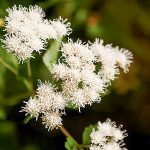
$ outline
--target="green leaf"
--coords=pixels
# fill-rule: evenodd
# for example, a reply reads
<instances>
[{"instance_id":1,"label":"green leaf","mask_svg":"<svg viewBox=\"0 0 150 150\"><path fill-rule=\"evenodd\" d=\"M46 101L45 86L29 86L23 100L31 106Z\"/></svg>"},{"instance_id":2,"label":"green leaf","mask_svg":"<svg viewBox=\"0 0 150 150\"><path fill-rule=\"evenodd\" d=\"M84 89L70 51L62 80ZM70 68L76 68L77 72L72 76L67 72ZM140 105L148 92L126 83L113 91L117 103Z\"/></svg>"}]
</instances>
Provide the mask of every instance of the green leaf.
<instances>
[{"instance_id":1,"label":"green leaf","mask_svg":"<svg viewBox=\"0 0 150 150\"><path fill-rule=\"evenodd\" d=\"M76 105L71 102L70 101L67 105L67 108L71 109L75 109L75 110L79 109L79 108L75 106Z\"/></svg>"},{"instance_id":2,"label":"green leaf","mask_svg":"<svg viewBox=\"0 0 150 150\"><path fill-rule=\"evenodd\" d=\"M61 43L61 39L59 40L57 40L52 43L45 53L43 57L43 61L45 65L48 69L50 72L52 68L52 64L56 63L57 61L59 50L60 45Z\"/></svg>"},{"instance_id":3,"label":"green leaf","mask_svg":"<svg viewBox=\"0 0 150 150\"><path fill-rule=\"evenodd\" d=\"M67 138L67 141L65 143L65 148L68 150L78 150L78 146L76 142L73 138Z\"/></svg>"},{"instance_id":4,"label":"green leaf","mask_svg":"<svg viewBox=\"0 0 150 150\"><path fill-rule=\"evenodd\" d=\"M92 130L96 128L97 125L91 125L87 127L85 127L85 128L82 135L83 144L85 145L89 145L91 142L90 133L91 135Z\"/></svg>"},{"instance_id":5,"label":"green leaf","mask_svg":"<svg viewBox=\"0 0 150 150\"><path fill-rule=\"evenodd\" d=\"M32 117L28 115L24 120L23 123L26 124L32 119Z\"/></svg>"}]
</instances>

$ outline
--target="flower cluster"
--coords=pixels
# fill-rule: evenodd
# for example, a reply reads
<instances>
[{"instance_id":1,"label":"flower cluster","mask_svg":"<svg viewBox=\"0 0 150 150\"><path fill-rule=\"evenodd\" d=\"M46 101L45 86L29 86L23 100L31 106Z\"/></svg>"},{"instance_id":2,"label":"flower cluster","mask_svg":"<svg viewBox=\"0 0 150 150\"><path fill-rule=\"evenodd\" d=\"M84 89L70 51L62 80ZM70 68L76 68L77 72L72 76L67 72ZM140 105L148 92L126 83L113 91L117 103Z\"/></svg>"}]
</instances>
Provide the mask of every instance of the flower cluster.
<instances>
[{"instance_id":1,"label":"flower cluster","mask_svg":"<svg viewBox=\"0 0 150 150\"><path fill-rule=\"evenodd\" d=\"M97 39L94 43L87 44L83 43L79 40L74 43L70 38L67 43L62 43L61 49L62 55L59 60L58 63L53 65L52 70L53 77L57 80L60 80L62 84L58 89L54 88L50 83L40 83L35 98L30 98L23 110L29 114L33 117L37 118L42 113L42 119L44 124L50 129L52 129L60 125L61 125L61 114L65 111L65 107L67 107L70 103L74 106L78 108L85 107L85 105L90 105L94 102L100 102L101 98L100 99L101 93L104 93L111 80L114 80L116 76L119 72L119 67L123 68L125 72L128 71L129 66L132 61L132 54L127 50L119 49L115 47L108 45L104 46L102 42ZM111 122L107 121L103 126L104 128L106 123L106 127L110 128ZM98 71L96 69L96 63L100 63L102 64ZM102 141L107 139L102 137ZM120 130L115 129L116 133Z\"/></svg>"},{"instance_id":2,"label":"flower cluster","mask_svg":"<svg viewBox=\"0 0 150 150\"><path fill-rule=\"evenodd\" d=\"M57 80L61 80L63 81L62 88L62 92L63 94L69 102L73 103L76 107L86 107L84 106L88 104L90 105L94 102L100 102L100 94L104 92L107 86L109 85L110 81L115 79L117 73L119 75L119 71L118 67L119 67L123 68L125 72L128 71L128 67L132 61L132 53L127 50L121 49L119 51L118 47L113 47L110 45L103 45L103 42L97 39L94 43L89 43L91 44L82 43L79 39L77 42L73 42L70 38L68 42L69 43L63 43L61 49L62 55L62 59L60 59L58 64L55 64L52 70L52 72L54 76ZM95 63L101 63L101 67L97 72Z\"/></svg>"},{"instance_id":3,"label":"flower cluster","mask_svg":"<svg viewBox=\"0 0 150 150\"><path fill-rule=\"evenodd\" d=\"M91 140L90 150L125 150L127 149L122 146L126 145L123 143L124 136L125 138L127 135L126 130L121 131L122 125L118 126L120 127L117 127L115 122L113 122L109 119L107 119L105 123L98 122L97 130L93 129L92 133L90 134Z\"/></svg>"},{"instance_id":4,"label":"flower cluster","mask_svg":"<svg viewBox=\"0 0 150 150\"><path fill-rule=\"evenodd\" d=\"M26 115L29 114L37 120L40 114L42 119L42 120L46 127L47 128L52 130L53 129L58 127L62 125L61 120L62 122L61 116L64 112L65 106L66 106L66 102L63 97L61 93L56 91L58 90L57 89L49 83L47 82L42 83L40 80L39 83L36 93L36 94L34 98L30 98L28 102L25 102L26 105L22 108L23 113L24 112L26 112Z\"/></svg>"},{"instance_id":5,"label":"flower cluster","mask_svg":"<svg viewBox=\"0 0 150 150\"><path fill-rule=\"evenodd\" d=\"M119 67L123 69L125 73L128 72L128 68L132 62L133 56L131 52L125 49L119 49L119 47L112 47L111 44L104 45L103 42L103 40L96 39L94 43L91 44L91 48L93 52L94 52L97 59L97 62L100 62L102 66L98 73L101 77L103 79L107 82L111 82L110 81L115 79L116 75L119 74Z\"/></svg>"},{"instance_id":6,"label":"flower cluster","mask_svg":"<svg viewBox=\"0 0 150 150\"><path fill-rule=\"evenodd\" d=\"M100 102L101 98L101 94L104 93L108 85L110 85L111 81L115 79L117 74L119 74L119 68L122 68L126 73L132 61L132 53L127 50L116 47L112 47L110 44L104 45L102 40L96 39L94 43L84 43L80 40L73 42L70 38L67 43L62 43L60 50L62 54L58 61L58 64L54 64L51 71L55 79L61 81L61 87L57 88L53 86L48 82L43 83L39 82L35 97L29 99L29 101L24 103L25 105L22 110L36 119L40 116L47 129L53 129L58 127L62 124L61 121L62 121L61 117L65 110L65 107L68 107L70 103L74 106L78 108L85 107L86 105L90 105L95 102ZM43 48L44 50L48 39L58 39L63 36L68 35L71 33L70 23L60 17L59 19L49 20L45 19L45 14L41 8L37 6L31 6L28 8L16 5L11 8L7 9L8 15L5 19L5 30L6 32L4 41L2 40L5 45L5 47L8 51L13 53L21 62L33 56L33 51L40 53ZM101 136L102 140L106 144L102 146L108 146L108 144L114 144L110 146L116 147L117 143L108 142L107 139ZM111 126L115 127L115 125L109 121L106 122L107 127ZM96 147L98 143L94 143L90 148ZM116 129L115 132L120 131ZM101 125L104 126L104 123Z\"/></svg>"},{"instance_id":7,"label":"flower cluster","mask_svg":"<svg viewBox=\"0 0 150 150\"><path fill-rule=\"evenodd\" d=\"M62 92L65 97L66 97L67 101L72 103L77 107L80 109L80 107L86 107L84 106L88 104L90 105L94 102L100 102L100 100L99 93L103 92L105 84L104 83L102 79L94 72L95 68L94 61L95 63L95 56L91 49L90 49L88 44L82 43L79 39L77 42L73 42L70 38L68 42L69 43L63 43L61 48L62 54L62 60L59 60L59 64L55 64L53 67L52 72L54 76L57 80L61 80L63 81L62 88Z\"/></svg>"},{"instance_id":8,"label":"flower cluster","mask_svg":"<svg viewBox=\"0 0 150 150\"><path fill-rule=\"evenodd\" d=\"M63 20L60 16L58 19L53 20L49 20L45 19L45 14L41 7L35 6L30 6L29 9L20 5L18 7L15 5L11 8L9 8L5 11L9 12L7 17L5 17L5 29L6 33L5 35L5 39L1 41L6 45L4 47L9 51L7 52L11 52L22 62L27 59L33 57L33 51L40 53L41 50L44 50L48 39L58 39L63 36L68 35L71 33L70 23L65 21L67 21L67 19Z\"/></svg>"}]
</instances>

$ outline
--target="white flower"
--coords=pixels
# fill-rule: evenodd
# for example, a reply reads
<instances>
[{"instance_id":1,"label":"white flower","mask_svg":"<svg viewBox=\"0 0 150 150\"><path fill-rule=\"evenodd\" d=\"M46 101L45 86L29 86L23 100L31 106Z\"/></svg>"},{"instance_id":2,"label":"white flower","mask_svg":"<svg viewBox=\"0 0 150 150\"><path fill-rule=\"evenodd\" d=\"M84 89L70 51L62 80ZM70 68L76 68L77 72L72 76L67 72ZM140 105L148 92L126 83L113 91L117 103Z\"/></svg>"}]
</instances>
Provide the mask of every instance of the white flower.
<instances>
[{"instance_id":1,"label":"white flower","mask_svg":"<svg viewBox=\"0 0 150 150\"><path fill-rule=\"evenodd\" d=\"M63 81L62 86L62 92L63 94L66 98L68 103L70 102L80 109L80 107L85 107L85 105L90 105L94 102L100 102L100 97L99 93L102 93L105 87L105 83L99 76L99 75L94 72L95 70L95 64L94 66L95 58L94 53L89 48L88 44L82 43L82 41L78 40L74 42L70 39L69 38L68 43L63 43L60 51L61 51L63 56L62 59L60 59L58 64L54 65L53 70L52 68L52 73L57 80L61 80Z\"/></svg>"},{"instance_id":2,"label":"white flower","mask_svg":"<svg viewBox=\"0 0 150 150\"><path fill-rule=\"evenodd\" d=\"M122 149L118 143L107 143L109 144L105 144L103 147L104 150L122 150Z\"/></svg>"},{"instance_id":3,"label":"white flower","mask_svg":"<svg viewBox=\"0 0 150 150\"><path fill-rule=\"evenodd\" d=\"M105 143L105 141L108 139L104 136L102 135L104 134L100 134L99 131L97 131L93 130L91 134L90 133L91 141L93 144ZM104 144L100 144L102 145Z\"/></svg>"},{"instance_id":4,"label":"white flower","mask_svg":"<svg viewBox=\"0 0 150 150\"><path fill-rule=\"evenodd\" d=\"M118 67L120 67L124 69L124 72L127 72L128 70L128 68L132 62L133 57L132 53L127 50L121 49L120 48L120 51L118 47L112 47L111 44L104 45L103 42L103 40L96 39L94 43L91 43L90 47L91 49L94 53L97 58L97 62L100 62L102 65L101 70L100 68L99 75L107 82L108 82L115 79L117 74L119 74L119 70Z\"/></svg>"},{"instance_id":5,"label":"white flower","mask_svg":"<svg viewBox=\"0 0 150 150\"><path fill-rule=\"evenodd\" d=\"M115 67L117 66L113 65L110 65L109 63L107 64L102 66L99 72L98 73L103 80L107 82L111 81L109 80L113 80L117 77L115 76L119 74L119 69Z\"/></svg>"},{"instance_id":6,"label":"white flower","mask_svg":"<svg viewBox=\"0 0 150 150\"><path fill-rule=\"evenodd\" d=\"M29 10L27 16L28 14L28 18L34 20L36 22L40 22L41 21L42 22L44 16L45 18L45 12L42 10L43 9L36 5L34 6L29 6Z\"/></svg>"},{"instance_id":7,"label":"white flower","mask_svg":"<svg viewBox=\"0 0 150 150\"><path fill-rule=\"evenodd\" d=\"M91 150L104 150L102 148L96 145L92 145L88 148Z\"/></svg>"},{"instance_id":8,"label":"white flower","mask_svg":"<svg viewBox=\"0 0 150 150\"><path fill-rule=\"evenodd\" d=\"M122 126L122 125L118 127L117 127L115 122L113 122L109 119L107 119L105 123L98 122L98 125L96 131L94 128L90 135L91 139L91 149L95 147L97 148L97 145L100 149L105 150L121 150L126 149L122 147L124 146L123 140L125 136L126 138L127 134L125 130L123 131L121 130Z\"/></svg>"},{"instance_id":9,"label":"white flower","mask_svg":"<svg viewBox=\"0 0 150 150\"><path fill-rule=\"evenodd\" d=\"M3 42L5 45L4 47L9 51L7 52L13 52L13 54L20 60L18 61L23 61L27 59L32 57L33 59L32 51L33 53L33 51L32 47L36 45L33 43L32 44L32 40L30 42L29 40L24 38L23 40L22 37L13 35L12 36L8 35L6 35L5 37L5 41L4 39ZM40 43L38 43L39 47L43 47L43 43L41 41L41 46ZM37 52L39 49L38 47ZM36 41L33 41L34 42Z\"/></svg>"},{"instance_id":10,"label":"white flower","mask_svg":"<svg viewBox=\"0 0 150 150\"><path fill-rule=\"evenodd\" d=\"M66 79L68 72L68 67L64 64L61 63L53 65L53 67L52 71L51 71L54 76L57 80L61 79L63 79L61 80Z\"/></svg>"},{"instance_id":11,"label":"white flower","mask_svg":"<svg viewBox=\"0 0 150 150\"><path fill-rule=\"evenodd\" d=\"M46 82L45 83L39 82L38 88L37 91L37 96L40 102L41 106L42 112L47 112L51 111L52 112L56 112L63 111L65 109L66 103L61 93L60 92L56 92L56 90L50 83Z\"/></svg>"},{"instance_id":12,"label":"white flower","mask_svg":"<svg viewBox=\"0 0 150 150\"><path fill-rule=\"evenodd\" d=\"M58 37L57 33L55 29L50 23L51 22L45 19L42 24L41 22L36 28L37 35L42 39L57 39Z\"/></svg>"},{"instance_id":13,"label":"white flower","mask_svg":"<svg viewBox=\"0 0 150 150\"><path fill-rule=\"evenodd\" d=\"M44 124L47 129L48 127L48 130L51 130L56 129L62 125L62 120L60 114L56 113L51 113L47 112L43 114L42 117L43 124Z\"/></svg>"},{"instance_id":14,"label":"white flower","mask_svg":"<svg viewBox=\"0 0 150 150\"><path fill-rule=\"evenodd\" d=\"M37 121L39 114L41 110L40 104L38 100L37 100L35 96L35 98L29 97L31 98L27 101L29 102L25 102L26 105L23 107L22 108L21 112L26 112L27 113L26 116L27 114L32 115L30 116L36 118Z\"/></svg>"},{"instance_id":15,"label":"white flower","mask_svg":"<svg viewBox=\"0 0 150 150\"><path fill-rule=\"evenodd\" d=\"M133 61L133 54L129 51L125 49L120 49L120 51L117 47L117 56L116 60L119 66L123 69L124 69L124 71L125 73L129 71L128 68Z\"/></svg>"},{"instance_id":16,"label":"white flower","mask_svg":"<svg viewBox=\"0 0 150 150\"><path fill-rule=\"evenodd\" d=\"M49 21L44 18L45 14L43 10L38 6L29 6L29 8L24 7L20 5L17 7L15 4L12 8L8 8L6 11L8 12L8 16L4 18L5 22L5 32L6 30L5 39L1 41L5 44L5 48L9 51L7 52L12 52L19 60L23 62L25 60L31 57L32 57L32 53L35 51L39 53L40 53L41 50L45 50L45 47L48 39L58 39L63 36L68 35L71 33L70 23L66 23L67 20L63 20L61 17L57 20L53 21ZM12 40L16 40L17 41L13 44ZM11 47L10 45L11 42Z\"/></svg>"},{"instance_id":17,"label":"white flower","mask_svg":"<svg viewBox=\"0 0 150 150\"><path fill-rule=\"evenodd\" d=\"M35 117L37 120L39 115L42 115L43 124L45 124L46 128L51 129L51 130L55 128L56 128L61 125L61 115L64 114L64 110L66 106L66 102L62 94L62 93L55 91L58 90L48 82L41 83L43 82L39 81L38 87L36 91L36 94L34 98L30 98L27 103L26 101L25 103L26 103L25 107L23 107L21 111L24 112L25 112L33 117Z\"/></svg>"},{"instance_id":18,"label":"white flower","mask_svg":"<svg viewBox=\"0 0 150 150\"><path fill-rule=\"evenodd\" d=\"M74 60L76 56L76 59L80 59L81 65L83 65L83 66L87 63L93 62L95 60L95 56L92 50L90 50L88 44L82 43L82 41L80 40L76 40L78 41L74 42L70 39L69 38L68 43L63 43L62 46L61 51L63 52L63 56L66 57L70 57L74 56ZM71 64L68 65L72 66Z\"/></svg>"},{"instance_id":19,"label":"white flower","mask_svg":"<svg viewBox=\"0 0 150 150\"><path fill-rule=\"evenodd\" d=\"M57 33L58 37L62 37L63 36L68 35L72 32L72 28L71 30L70 25L71 25L69 21L68 23L66 18L64 21L62 17L57 18L59 19L55 19L52 21L50 21L51 25L53 26Z\"/></svg>"}]
</instances>

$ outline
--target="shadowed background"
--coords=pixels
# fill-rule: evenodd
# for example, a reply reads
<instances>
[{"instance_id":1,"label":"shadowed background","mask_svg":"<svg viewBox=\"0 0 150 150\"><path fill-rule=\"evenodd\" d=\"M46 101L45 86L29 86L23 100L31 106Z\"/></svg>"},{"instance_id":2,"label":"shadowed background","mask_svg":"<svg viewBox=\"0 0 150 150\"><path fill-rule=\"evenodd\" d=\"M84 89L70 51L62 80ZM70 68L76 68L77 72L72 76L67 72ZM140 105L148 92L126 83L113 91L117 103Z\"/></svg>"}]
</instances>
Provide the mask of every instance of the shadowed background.
<instances>
[{"instance_id":1,"label":"shadowed background","mask_svg":"<svg viewBox=\"0 0 150 150\"><path fill-rule=\"evenodd\" d=\"M104 121L109 118L117 122L117 124L123 124L129 135L126 139L127 148L130 150L150 150L150 67L150 0L41 0L37 1L33 0L0 0L0 38L3 38L3 20L5 15L7 15L5 9L14 5L13 4L27 6L37 4L43 8L48 18L53 19L61 16L68 19L74 32L69 36L75 40L79 38L86 42L89 40L93 42L96 37L101 38L107 43L113 43L114 46L118 45L118 46L126 48L132 51L134 55L134 62L131 66L128 74L120 73L119 78L114 81L111 87L107 93L102 99L101 103L92 105L91 107L86 107L86 109L81 109L81 113L76 110L67 109L66 113L67 115L63 117L63 124L80 144L82 141L82 132L85 126L97 123L97 121ZM17 68L19 71L19 75L27 76L26 73L26 64L17 66L16 60L1 47L0 48L0 150L63 150L64 146L65 138L58 129L49 133L41 124L41 121L32 120L27 124L23 124L24 117L24 113L18 113L23 105L23 100L27 100L30 95L24 84L20 81L18 76L16 76L5 67L4 63L6 62ZM47 69L44 65L40 56L35 54L36 59L31 60L32 71L33 75L34 87L37 88L37 79L46 80L52 80L51 76Z\"/></svg>"}]
</instances>

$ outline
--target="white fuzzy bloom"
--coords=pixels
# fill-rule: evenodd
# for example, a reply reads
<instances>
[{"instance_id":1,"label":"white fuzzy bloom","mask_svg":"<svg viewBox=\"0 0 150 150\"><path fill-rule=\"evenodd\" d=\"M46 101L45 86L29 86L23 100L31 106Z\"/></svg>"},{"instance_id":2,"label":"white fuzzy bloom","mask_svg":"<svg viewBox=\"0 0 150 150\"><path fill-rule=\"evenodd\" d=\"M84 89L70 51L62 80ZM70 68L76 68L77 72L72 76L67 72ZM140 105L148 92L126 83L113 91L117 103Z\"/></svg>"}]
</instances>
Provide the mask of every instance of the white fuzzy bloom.
<instances>
[{"instance_id":1,"label":"white fuzzy bloom","mask_svg":"<svg viewBox=\"0 0 150 150\"><path fill-rule=\"evenodd\" d=\"M59 19L55 19L52 21L50 21L51 24L56 31L57 32L57 36L60 37L67 35L68 35L72 32L72 28L71 30L70 25L71 25L69 21L68 23L66 18L64 21L62 17L57 18Z\"/></svg>"},{"instance_id":2,"label":"white fuzzy bloom","mask_svg":"<svg viewBox=\"0 0 150 150\"><path fill-rule=\"evenodd\" d=\"M60 80L66 79L68 73L68 69L66 65L64 64L58 63L60 64L57 64L53 65L52 73L57 80L62 79Z\"/></svg>"},{"instance_id":3,"label":"white fuzzy bloom","mask_svg":"<svg viewBox=\"0 0 150 150\"><path fill-rule=\"evenodd\" d=\"M93 52L94 52L96 57L97 57L97 62L100 62L102 65L101 70L100 68L99 74L102 78L108 82L115 79L117 74L119 74L119 70L118 67L121 67L126 73L128 70L128 68L132 62L133 57L132 53L127 50L123 49L118 50L120 49L117 47L112 47L111 44L104 45L103 42L103 40L96 39L94 43L91 43L90 47Z\"/></svg>"},{"instance_id":4,"label":"white fuzzy bloom","mask_svg":"<svg viewBox=\"0 0 150 150\"><path fill-rule=\"evenodd\" d=\"M59 60L59 63L53 66L52 73L57 80L61 80L63 81L62 86L62 92L65 97L66 97L67 101L72 103L77 107L80 109L80 107L85 107L85 105L90 105L94 102L100 102L100 97L99 93L102 93L105 87L105 83L103 81L99 76L99 75L94 72L95 70L95 66L94 64L95 60L95 56L92 50L90 50L88 44L83 43L79 40L76 41L78 42L74 42L70 39L69 38L68 43L63 43L60 51L62 52L63 58L62 60Z\"/></svg>"},{"instance_id":5,"label":"white fuzzy bloom","mask_svg":"<svg viewBox=\"0 0 150 150\"><path fill-rule=\"evenodd\" d=\"M43 124L45 124L46 128L51 129L57 128L57 127L61 125L61 120L62 122L61 116L64 112L65 106L66 106L66 102L62 94L61 93L56 91L57 89L52 86L49 82L44 82L43 84L40 80L37 88L35 97L32 99L31 97L28 102L25 102L26 105L23 107L21 111L24 112L25 112L33 117L35 117L37 120L39 115L43 117L42 118Z\"/></svg>"},{"instance_id":6,"label":"white fuzzy bloom","mask_svg":"<svg viewBox=\"0 0 150 150\"><path fill-rule=\"evenodd\" d=\"M44 113L42 116L42 118L43 124L44 124L47 129L48 127L48 130L51 130L56 129L62 125L62 120L60 114L56 113L52 113L46 112L48 113Z\"/></svg>"},{"instance_id":7,"label":"white fuzzy bloom","mask_svg":"<svg viewBox=\"0 0 150 150\"><path fill-rule=\"evenodd\" d=\"M91 150L104 150L102 148L96 145L92 145L88 148Z\"/></svg>"},{"instance_id":8,"label":"white fuzzy bloom","mask_svg":"<svg viewBox=\"0 0 150 150\"><path fill-rule=\"evenodd\" d=\"M105 144L103 147L104 150L122 150L122 149L118 143L107 143L109 144Z\"/></svg>"},{"instance_id":9,"label":"white fuzzy bloom","mask_svg":"<svg viewBox=\"0 0 150 150\"><path fill-rule=\"evenodd\" d=\"M91 143L93 144L97 144L96 145L100 143L100 142L103 143L108 139L104 136L104 135L99 133L99 131L96 131L94 129L90 135L91 139Z\"/></svg>"},{"instance_id":10,"label":"white fuzzy bloom","mask_svg":"<svg viewBox=\"0 0 150 150\"><path fill-rule=\"evenodd\" d=\"M26 112L26 115L29 115L27 114L32 115L30 116L36 118L37 121L39 114L41 110L40 104L38 100L37 101L36 97L34 98L30 97L30 99L28 100L29 101L24 103L26 104L24 108L23 106L21 112Z\"/></svg>"},{"instance_id":11,"label":"white fuzzy bloom","mask_svg":"<svg viewBox=\"0 0 150 150\"><path fill-rule=\"evenodd\" d=\"M95 59L95 56L93 52L93 51L90 50L88 44L82 43L82 41L81 40L77 40L77 42L73 42L70 38L68 41L68 43L63 43L61 50L63 52L63 56L67 58L66 61L70 66L71 67L74 67L74 65L72 66L72 63L67 62L67 59L68 61L70 57L75 60L76 59L78 59L78 62L76 63L79 63L79 60L81 64L80 67L85 65L86 63L91 64L92 64L91 61L92 63ZM73 59L72 62L74 62Z\"/></svg>"},{"instance_id":12,"label":"white fuzzy bloom","mask_svg":"<svg viewBox=\"0 0 150 150\"><path fill-rule=\"evenodd\" d=\"M119 66L123 69L125 73L129 71L129 69L128 68L133 61L133 54L129 51L125 49L120 49L120 51L117 47L116 50L117 48L116 52L117 50L116 54L117 52L117 56L116 60Z\"/></svg>"},{"instance_id":13,"label":"white fuzzy bloom","mask_svg":"<svg viewBox=\"0 0 150 150\"><path fill-rule=\"evenodd\" d=\"M94 147L98 149L98 147L103 150L123 150L126 149L122 147L124 146L123 140L125 136L126 138L127 134L125 130L121 131L122 125L118 127L117 127L115 122L113 122L109 119L107 119L105 123L98 122L97 130L93 129L93 130L90 135L91 139L91 144L90 149L92 150L92 149L94 150Z\"/></svg>"},{"instance_id":14,"label":"white fuzzy bloom","mask_svg":"<svg viewBox=\"0 0 150 150\"><path fill-rule=\"evenodd\" d=\"M12 8L8 8L6 11L8 12L8 16L4 18L5 22L5 30L6 32L5 39L1 41L5 44L5 48L10 52L11 52L22 62L27 59L33 57L33 52L35 51L40 53L41 50L45 50L45 47L48 39L58 39L58 38L63 36L68 35L71 33L70 23L66 23L67 20L63 20L61 17L58 19L54 21L49 21L44 18L45 14L43 10L38 6L29 6L29 8L24 7L20 5L17 7L15 4Z\"/></svg>"},{"instance_id":15,"label":"white fuzzy bloom","mask_svg":"<svg viewBox=\"0 0 150 150\"><path fill-rule=\"evenodd\" d=\"M49 21L45 19L44 21L43 19L43 23L39 24L36 28L37 34L41 39L57 39L58 37L57 33L55 29L51 24L50 21Z\"/></svg>"},{"instance_id":16,"label":"white fuzzy bloom","mask_svg":"<svg viewBox=\"0 0 150 150\"><path fill-rule=\"evenodd\" d=\"M50 83L46 82L45 83L39 82L38 88L37 91L37 96L40 102L42 111L45 112L49 111L54 112L63 111L65 109L66 103L61 93L60 92L56 92L56 90Z\"/></svg>"}]
</instances>

